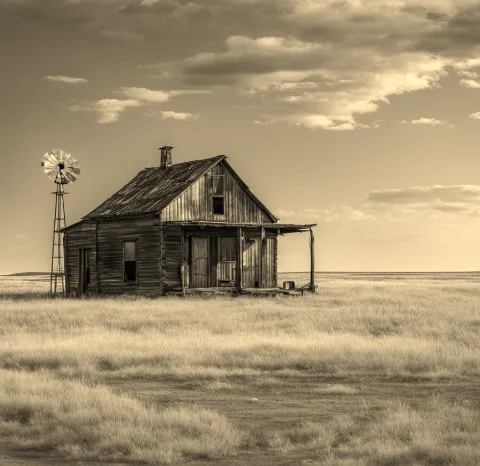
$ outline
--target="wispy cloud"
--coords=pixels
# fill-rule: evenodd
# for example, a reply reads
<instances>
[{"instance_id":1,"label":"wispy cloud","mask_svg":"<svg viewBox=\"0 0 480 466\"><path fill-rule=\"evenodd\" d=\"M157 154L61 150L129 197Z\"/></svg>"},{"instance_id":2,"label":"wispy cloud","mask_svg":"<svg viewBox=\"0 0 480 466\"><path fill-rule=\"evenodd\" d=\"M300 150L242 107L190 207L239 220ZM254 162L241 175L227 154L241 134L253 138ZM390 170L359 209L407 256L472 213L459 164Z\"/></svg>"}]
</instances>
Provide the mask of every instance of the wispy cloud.
<instances>
[{"instance_id":1,"label":"wispy cloud","mask_svg":"<svg viewBox=\"0 0 480 466\"><path fill-rule=\"evenodd\" d=\"M143 115L149 117L154 118L158 117L162 119L171 119L179 121L190 121L198 119L201 116L198 114L194 114L187 112L178 112L166 110L164 111L160 111L151 109L143 113Z\"/></svg>"},{"instance_id":2,"label":"wispy cloud","mask_svg":"<svg viewBox=\"0 0 480 466\"><path fill-rule=\"evenodd\" d=\"M420 118L411 120L407 121L408 120L403 120L399 123L401 124L422 125L433 126L439 126L443 125L444 126L449 124L444 120L441 120L433 118L422 117Z\"/></svg>"},{"instance_id":3,"label":"wispy cloud","mask_svg":"<svg viewBox=\"0 0 480 466\"><path fill-rule=\"evenodd\" d=\"M470 119L479 120L480 120L480 110L479 112L475 112L470 114L469 117Z\"/></svg>"},{"instance_id":4,"label":"wispy cloud","mask_svg":"<svg viewBox=\"0 0 480 466\"><path fill-rule=\"evenodd\" d=\"M212 91L199 89L198 90L192 89L163 91L165 90L154 90L146 88L132 87L121 87L118 91L126 96L126 97L144 102L157 103L162 103L167 101L173 97L189 95L212 95Z\"/></svg>"},{"instance_id":5,"label":"wispy cloud","mask_svg":"<svg viewBox=\"0 0 480 466\"><path fill-rule=\"evenodd\" d=\"M112 123L118 121L121 113L130 108L149 106L156 104L162 104L174 97L188 95L211 95L212 93L206 90L173 90L167 91L136 87L121 87L115 90L115 94L122 94L126 99L107 98L95 101L90 101L73 104L68 107L70 111L78 111L95 112L98 116L97 122L101 124ZM180 120L192 120L197 119L199 115L186 112L178 112L168 111L158 112L152 110L143 113L144 115L151 116L161 115L160 118Z\"/></svg>"},{"instance_id":6,"label":"wispy cloud","mask_svg":"<svg viewBox=\"0 0 480 466\"><path fill-rule=\"evenodd\" d=\"M68 84L76 84L87 83L87 79L83 78L58 75L54 76L50 75L49 76L45 76L45 79L52 82L58 82Z\"/></svg>"},{"instance_id":7,"label":"wispy cloud","mask_svg":"<svg viewBox=\"0 0 480 466\"><path fill-rule=\"evenodd\" d=\"M199 118L199 115L186 112L165 111L161 111L159 116L163 119L170 119L184 121L194 120Z\"/></svg>"},{"instance_id":8,"label":"wispy cloud","mask_svg":"<svg viewBox=\"0 0 480 466\"><path fill-rule=\"evenodd\" d=\"M139 107L142 103L133 99L122 100L116 99L100 99L102 100L71 105L69 108L70 111L83 111L96 113L98 117L97 122L101 124L106 124L118 121L120 114L129 108Z\"/></svg>"},{"instance_id":9,"label":"wispy cloud","mask_svg":"<svg viewBox=\"0 0 480 466\"><path fill-rule=\"evenodd\" d=\"M162 103L168 101L171 95L166 91L160 90L154 90L146 88L132 87L123 87L119 88L118 92L124 95L129 98L137 101L157 103Z\"/></svg>"},{"instance_id":10,"label":"wispy cloud","mask_svg":"<svg viewBox=\"0 0 480 466\"><path fill-rule=\"evenodd\" d=\"M477 72L466 70L460 70L462 71L457 71L457 74L462 77L470 79L475 79L479 77L479 75Z\"/></svg>"},{"instance_id":11,"label":"wispy cloud","mask_svg":"<svg viewBox=\"0 0 480 466\"><path fill-rule=\"evenodd\" d=\"M471 88L480 88L480 83L472 79L461 79L460 81L460 85L464 87Z\"/></svg>"}]
</instances>

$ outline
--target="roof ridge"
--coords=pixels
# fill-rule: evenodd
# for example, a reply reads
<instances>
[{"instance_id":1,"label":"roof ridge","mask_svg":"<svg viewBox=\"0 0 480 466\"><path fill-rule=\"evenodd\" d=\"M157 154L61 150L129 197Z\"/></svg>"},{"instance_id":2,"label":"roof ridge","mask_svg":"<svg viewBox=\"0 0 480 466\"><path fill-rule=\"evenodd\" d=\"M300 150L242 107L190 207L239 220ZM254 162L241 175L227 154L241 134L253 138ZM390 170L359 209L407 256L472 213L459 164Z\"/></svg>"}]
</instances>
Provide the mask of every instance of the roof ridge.
<instances>
[{"instance_id":1,"label":"roof ridge","mask_svg":"<svg viewBox=\"0 0 480 466\"><path fill-rule=\"evenodd\" d=\"M206 159L200 159L181 162L173 164L169 167L167 168L176 167L180 165L196 163L203 162L216 159L219 158L227 158L227 156L225 155L217 155L217 156L205 158ZM156 166L154 167L146 167L140 171L149 170L161 169L161 167L160 166Z\"/></svg>"}]
</instances>

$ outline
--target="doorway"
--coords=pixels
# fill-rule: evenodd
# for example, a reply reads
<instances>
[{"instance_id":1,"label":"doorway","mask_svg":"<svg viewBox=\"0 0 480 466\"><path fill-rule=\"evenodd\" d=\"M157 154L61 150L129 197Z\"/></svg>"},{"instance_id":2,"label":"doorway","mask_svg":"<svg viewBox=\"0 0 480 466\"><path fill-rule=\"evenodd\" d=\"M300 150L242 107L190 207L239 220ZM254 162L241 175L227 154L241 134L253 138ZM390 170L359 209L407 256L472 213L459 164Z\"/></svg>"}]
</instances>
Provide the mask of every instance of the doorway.
<instances>
[{"instance_id":1,"label":"doorway","mask_svg":"<svg viewBox=\"0 0 480 466\"><path fill-rule=\"evenodd\" d=\"M90 267L90 249L85 249L81 248L83 249L79 249L79 282L78 289L77 293L78 297L84 297L88 289L90 282L90 274L91 276Z\"/></svg>"},{"instance_id":2,"label":"doorway","mask_svg":"<svg viewBox=\"0 0 480 466\"><path fill-rule=\"evenodd\" d=\"M191 256L192 271L191 278L191 288L204 288L209 287L209 238L205 236L193 236L191 239L192 243Z\"/></svg>"}]
</instances>

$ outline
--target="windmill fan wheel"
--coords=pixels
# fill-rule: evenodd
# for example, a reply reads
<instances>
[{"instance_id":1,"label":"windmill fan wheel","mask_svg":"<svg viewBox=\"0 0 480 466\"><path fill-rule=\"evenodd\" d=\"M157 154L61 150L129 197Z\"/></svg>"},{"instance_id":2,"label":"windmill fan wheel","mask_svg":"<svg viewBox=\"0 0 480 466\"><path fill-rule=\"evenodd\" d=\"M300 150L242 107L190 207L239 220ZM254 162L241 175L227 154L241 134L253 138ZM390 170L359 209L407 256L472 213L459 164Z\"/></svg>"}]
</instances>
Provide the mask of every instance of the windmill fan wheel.
<instances>
[{"instance_id":1,"label":"windmill fan wheel","mask_svg":"<svg viewBox=\"0 0 480 466\"><path fill-rule=\"evenodd\" d=\"M67 152L60 149L54 149L49 152L45 153L41 166L44 166L44 171L50 180L58 184L67 184L75 181L79 175L81 170L79 166L79 162Z\"/></svg>"}]
</instances>

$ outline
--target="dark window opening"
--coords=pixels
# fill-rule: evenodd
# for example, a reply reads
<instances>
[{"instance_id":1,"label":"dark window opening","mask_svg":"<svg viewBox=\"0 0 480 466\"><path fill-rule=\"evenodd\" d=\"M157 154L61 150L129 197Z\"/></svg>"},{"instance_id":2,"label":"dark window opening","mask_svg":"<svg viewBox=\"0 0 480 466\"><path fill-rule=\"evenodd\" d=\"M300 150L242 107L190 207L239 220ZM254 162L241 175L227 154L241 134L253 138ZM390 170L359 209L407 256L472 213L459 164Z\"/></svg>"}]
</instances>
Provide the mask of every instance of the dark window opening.
<instances>
[{"instance_id":1,"label":"dark window opening","mask_svg":"<svg viewBox=\"0 0 480 466\"><path fill-rule=\"evenodd\" d=\"M137 245L136 241L125 241L123 244L123 257L124 265L123 269L124 279L124 284L128 284L137 283Z\"/></svg>"},{"instance_id":2,"label":"dark window opening","mask_svg":"<svg viewBox=\"0 0 480 466\"><path fill-rule=\"evenodd\" d=\"M124 264L124 281L125 283L132 282L136 282L137 273L137 265L136 261L125 261Z\"/></svg>"},{"instance_id":3,"label":"dark window opening","mask_svg":"<svg viewBox=\"0 0 480 466\"><path fill-rule=\"evenodd\" d=\"M212 199L212 213L216 215L224 215L224 197L222 196L213 196Z\"/></svg>"}]
</instances>

